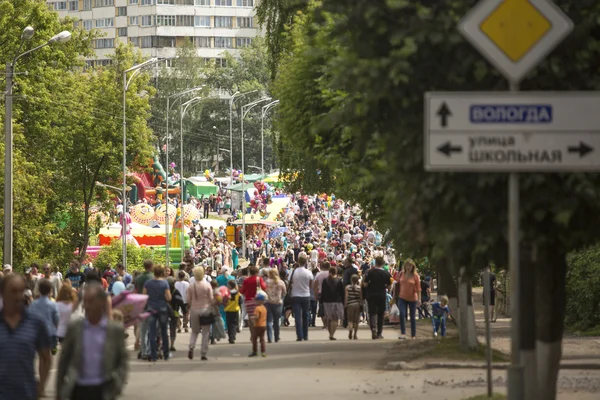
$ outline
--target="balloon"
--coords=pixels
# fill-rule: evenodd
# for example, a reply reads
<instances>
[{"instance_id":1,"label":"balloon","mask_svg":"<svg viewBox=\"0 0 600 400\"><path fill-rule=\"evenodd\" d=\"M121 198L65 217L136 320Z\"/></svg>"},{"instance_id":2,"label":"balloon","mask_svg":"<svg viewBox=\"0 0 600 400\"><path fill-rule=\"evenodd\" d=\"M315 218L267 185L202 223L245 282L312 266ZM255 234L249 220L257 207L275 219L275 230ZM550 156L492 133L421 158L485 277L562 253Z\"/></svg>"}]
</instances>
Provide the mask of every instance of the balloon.
<instances>
[{"instance_id":1,"label":"balloon","mask_svg":"<svg viewBox=\"0 0 600 400\"><path fill-rule=\"evenodd\" d=\"M228 300L229 302L230 294L230 293L227 287L226 286L222 286L218 288L219 295L222 297L224 303L226 303Z\"/></svg>"}]
</instances>

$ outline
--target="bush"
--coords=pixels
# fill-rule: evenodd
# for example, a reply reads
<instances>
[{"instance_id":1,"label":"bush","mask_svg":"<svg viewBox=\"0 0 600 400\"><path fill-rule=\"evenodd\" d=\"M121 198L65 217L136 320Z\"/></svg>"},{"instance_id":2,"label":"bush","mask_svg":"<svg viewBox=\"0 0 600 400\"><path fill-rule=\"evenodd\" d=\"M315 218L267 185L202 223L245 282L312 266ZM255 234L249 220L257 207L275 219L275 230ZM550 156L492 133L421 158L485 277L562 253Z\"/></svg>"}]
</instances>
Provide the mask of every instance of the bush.
<instances>
[{"instance_id":1,"label":"bush","mask_svg":"<svg viewBox=\"0 0 600 400\"><path fill-rule=\"evenodd\" d=\"M127 268L129 272L137 270L143 271L143 262L147 259L151 259L158 264L165 264L165 255L154 250L148 247L139 247L128 244L127 247ZM93 263L101 272L109 265L113 267L118 263L122 261L122 242L118 241L114 241L108 246L103 246Z\"/></svg>"},{"instance_id":2,"label":"bush","mask_svg":"<svg viewBox=\"0 0 600 400\"><path fill-rule=\"evenodd\" d=\"M600 325L600 243L584 250L570 253L567 258L568 267L567 272L567 281L566 286L567 294L566 315L565 322L568 328L575 330L587 330L596 327Z\"/></svg>"}]
</instances>

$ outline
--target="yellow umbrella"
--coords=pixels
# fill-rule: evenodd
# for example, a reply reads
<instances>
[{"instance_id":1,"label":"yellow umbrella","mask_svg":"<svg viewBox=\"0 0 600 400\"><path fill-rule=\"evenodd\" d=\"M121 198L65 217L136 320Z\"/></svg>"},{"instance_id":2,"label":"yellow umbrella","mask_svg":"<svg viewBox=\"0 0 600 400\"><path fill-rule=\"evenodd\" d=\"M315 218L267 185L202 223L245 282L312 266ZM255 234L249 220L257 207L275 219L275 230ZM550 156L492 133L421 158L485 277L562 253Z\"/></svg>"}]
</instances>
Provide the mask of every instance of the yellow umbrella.
<instances>
[{"instance_id":1,"label":"yellow umbrella","mask_svg":"<svg viewBox=\"0 0 600 400\"><path fill-rule=\"evenodd\" d=\"M152 206L144 203L141 203L134 206L129 209L130 215L133 221L140 224L147 225L155 218L155 212Z\"/></svg>"},{"instance_id":2,"label":"yellow umbrella","mask_svg":"<svg viewBox=\"0 0 600 400\"><path fill-rule=\"evenodd\" d=\"M189 226L191 226L193 220L197 220L200 219L200 213L198 209L196 207L191 204L187 204L183 206L184 223Z\"/></svg>"},{"instance_id":3,"label":"yellow umbrella","mask_svg":"<svg viewBox=\"0 0 600 400\"><path fill-rule=\"evenodd\" d=\"M162 224L166 223L166 208L164 204L162 204L156 209L155 213L155 217L158 222ZM177 211L176 207L170 204L168 206L169 220L169 224L172 224L175 219L177 215Z\"/></svg>"}]
</instances>

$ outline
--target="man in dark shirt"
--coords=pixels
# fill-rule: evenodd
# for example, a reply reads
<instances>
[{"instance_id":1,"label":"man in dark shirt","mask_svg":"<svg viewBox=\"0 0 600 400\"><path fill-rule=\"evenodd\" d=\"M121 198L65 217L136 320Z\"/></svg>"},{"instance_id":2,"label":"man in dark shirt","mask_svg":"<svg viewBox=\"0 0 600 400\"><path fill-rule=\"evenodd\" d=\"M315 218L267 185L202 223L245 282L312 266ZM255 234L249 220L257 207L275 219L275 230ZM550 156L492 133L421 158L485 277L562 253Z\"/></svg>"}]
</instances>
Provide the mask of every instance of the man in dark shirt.
<instances>
[{"instance_id":1,"label":"man in dark shirt","mask_svg":"<svg viewBox=\"0 0 600 400\"><path fill-rule=\"evenodd\" d=\"M3 300L3 308L0 313L0 400L35 400L44 396L44 389L51 365L51 348L50 337L44 321L36 314L29 311L24 305L25 281L20 275L12 274L6 277L0 285L0 296ZM36 352L38 357L39 380L37 383L34 369Z\"/></svg>"},{"instance_id":2,"label":"man in dark shirt","mask_svg":"<svg viewBox=\"0 0 600 400\"><path fill-rule=\"evenodd\" d=\"M372 333L372 339L383 339L382 332L384 319L384 315L386 307L386 294L391 282L391 275L387 271L383 269L384 261L382 257L375 258L375 268L369 270L363 280L363 284L366 288L366 296L368 304L368 308L370 319L370 325Z\"/></svg>"},{"instance_id":3,"label":"man in dark shirt","mask_svg":"<svg viewBox=\"0 0 600 400\"><path fill-rule=\"evenodd\" d=\"M148 359L150 355L150 348L148 340L148 319L144 319L139 323L137 331L139 335L136 339L136 349L139 345L140 352L137 357L143 359ZM135 286L136 293L141 294L143 293L145 283L149 280L153 279L153 272L154 264L152 260L146 260L144 263L144 273L137 277L134 284Z\"/></svg>"},{"instance_id":4,"label":"man in dark shirt","mask_svg":"<svg viewBox=\"0 0 600 400\"><path fill-rule=\"evenodd\" d=\"M65 276L71 283L73 288L79 291L79 290L85 281L85 274L80 271L80 264L78 260L73 260L70 264L70 269Z\"/></svg>"}]
</instances>

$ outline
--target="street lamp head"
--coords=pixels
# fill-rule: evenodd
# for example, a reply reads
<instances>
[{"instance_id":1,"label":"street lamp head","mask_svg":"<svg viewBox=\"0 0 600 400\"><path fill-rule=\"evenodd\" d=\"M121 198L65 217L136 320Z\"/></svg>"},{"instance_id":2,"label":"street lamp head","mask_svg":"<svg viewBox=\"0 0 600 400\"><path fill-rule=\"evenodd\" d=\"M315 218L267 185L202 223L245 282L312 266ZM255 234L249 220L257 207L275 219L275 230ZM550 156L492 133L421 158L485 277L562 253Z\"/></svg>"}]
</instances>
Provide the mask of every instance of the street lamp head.
<instances>
[{"instance_id":1,"label":"street lamp head","mask_svg":"<svg viewBox=\"0 0 600 400\"><path fill-rule=\"evenodd\" d=\"M35 32L34 28L32 26L28 26L24 28L21 35L21 40L26 41L26 40L30 40L33 36Z\"/></svg>"},{"instance_id":2,"label":"street lamp head","mask_svg":"<svg viewBox=\"0 0 600 400\"><path fill-rule=\"evenodd\" d=\"M67 31L62 31L56 35L51 38L48 42L51 43L57 42L58 43L65 43L71 40L71 32Z\"/></svg>"}]
</instances>

